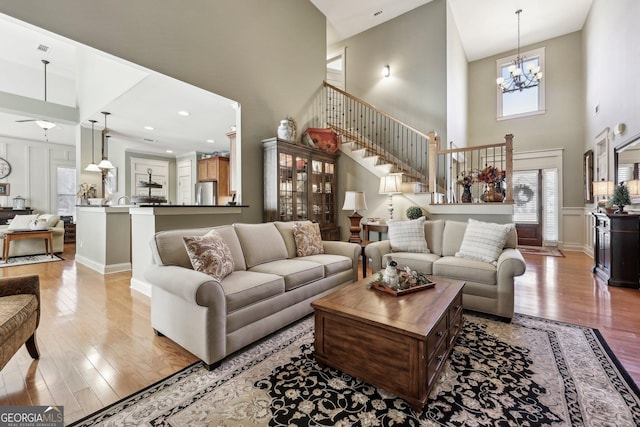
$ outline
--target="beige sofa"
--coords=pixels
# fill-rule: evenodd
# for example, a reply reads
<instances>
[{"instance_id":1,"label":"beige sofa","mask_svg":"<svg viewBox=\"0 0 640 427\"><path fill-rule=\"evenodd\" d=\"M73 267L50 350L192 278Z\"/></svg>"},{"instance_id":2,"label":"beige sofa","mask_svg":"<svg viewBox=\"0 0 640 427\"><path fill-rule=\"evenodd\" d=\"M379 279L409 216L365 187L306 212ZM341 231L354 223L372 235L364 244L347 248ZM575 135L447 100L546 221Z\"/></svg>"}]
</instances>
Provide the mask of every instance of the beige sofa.
<instances>
[{"instance_id":1,"label":"beige sofa","mask_svg":"<svg viewBox=\"0 0 640 427\"><path fill-rule=\"evenodd\" d=\"M43 239L24 239L12 241L10 246L9 257L44 254L45 252L45 245ZM52 228L53 253L60 253L64 251L64 222L56 215L42 214L40 215L17 215L16 217L30 217L25 219L26 222L29 218L35 218L39 216L46 216L49 221ZM4 247L4 237L6 233L10 228L10 225L0 225L0 248Z\"/></svg>"},{"instance_id":2,"label":"beige sofa","mask_svg":"<svg viewBox=\"0 0 640 427\"><path fill-rule=\"evenodd\" d=\"M312 312L310 302L356 280L358 276L358 263L361 250L360 246L352 243L331 241L322 242L325 254L297 257L292 221L258 224L237 224L208 228L173 230L156 233L151 243L154 264L145 272L145 279L152 285L151 312L152 326L159 335L165 335L204 361L210 369L216 366L224 357ZM183 236L202 236L212 229L216 229L229 247L235 266L234 271L219 282L208 275L194 270L183 242Z\"/></svg>"},{"instance_id":3,"label":"beige sofa","mask_svg":"<svg viewBox=\"0 0 640 427\"><path fill-rule=\"evenodd\" d=\"M463 293L463 307L466 309L495 315L510 321L514 313L514 277L524 274L526 265L520 251L516 249L517 243L517 236L515 228L509 233L506 244L495 265L485 262L456 257L455 253L459 251L468 223L446 220L431 220L424 223L425 237L430 253L392 252L389 240L368 244L365 249L366 256L370 258L372 271L378 271L385 267L390 257L402 267L408 266L415 270L442 277L466 281Z\"/></svg>"}]
</instances>

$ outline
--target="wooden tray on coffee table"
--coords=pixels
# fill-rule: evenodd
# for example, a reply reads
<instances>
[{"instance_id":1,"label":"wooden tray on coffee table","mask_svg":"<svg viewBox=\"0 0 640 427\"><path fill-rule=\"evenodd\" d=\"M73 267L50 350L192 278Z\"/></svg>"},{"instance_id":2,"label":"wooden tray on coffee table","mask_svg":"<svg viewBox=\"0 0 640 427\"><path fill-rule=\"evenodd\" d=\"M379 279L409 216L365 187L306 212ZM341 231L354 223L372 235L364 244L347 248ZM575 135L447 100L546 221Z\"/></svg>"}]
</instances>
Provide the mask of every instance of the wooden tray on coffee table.
<instances>
[{"instance_id":1,"label":"wooden tray on coffee table","mask_svg":"<svg viewBox=\"0 0 640 427\"><path fill-rule=\"evenodd\" d=\"M379 281L375 281L370 283L371 287L380 291L396 296L400 296L432 288L436 286L436 282L430 281L427 283L419 285L405 289L397 290L392 289L384 282Z\"/></svg>"}]
</instances>

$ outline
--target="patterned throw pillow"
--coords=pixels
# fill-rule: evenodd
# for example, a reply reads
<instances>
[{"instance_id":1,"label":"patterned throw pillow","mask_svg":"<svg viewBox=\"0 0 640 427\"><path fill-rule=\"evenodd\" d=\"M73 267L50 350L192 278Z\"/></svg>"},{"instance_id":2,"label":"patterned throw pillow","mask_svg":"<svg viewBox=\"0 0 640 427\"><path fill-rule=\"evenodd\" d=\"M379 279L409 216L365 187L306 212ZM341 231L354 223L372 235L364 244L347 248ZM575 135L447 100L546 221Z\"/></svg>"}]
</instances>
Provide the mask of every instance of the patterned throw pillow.
<instances>
[{"instance_id":1,"label":"patterned throw pillow","mask_svg":"<svg viewBox=\"0 0 640 427\"><path fill-rule=\"evenodd\" d=\"M296 252L297 256L308 256L312 255L323 254L324 252L320 231L319 224L307 222L295 222L293 229L294 237L296 245Z\"/></svg>"},{"instance_id":2,"label":"patterned throw pillow","mask_svg":"<svg viewBox=\"0 0 640 427\"><path fill-rule=\"evenodd\" d=\"M388 236L392 252L409 252L428 253L430 252L426 241L424 229L425 218L424 216L414 220L400 221L388 221Z\"/></svg>"},{"instance_id":3,"label":"patterned throw pillow","mask_svg":"<svg viewBox=\"0 0 640 427\"><path fill-rule=\"evenodd\" d=\"M502 252L509 234L515 226L513 223L505 224L487 223L479 221L473 219L469 219L459 251L454 254L458 257L490 263L496 266L498 258Z\"/></svg>"},{"instance_id":4,"label":"patterned throw pillow","mask_svg":"<svg viewBox=\"0 0 640 427\"><path fill-rule=\"evenodd\" d=\"M228 245L216 231L213 230L202 236L183 236L184 243L194 270L208 274L218 281L222 281L222 279L234 271L234 262Z\"/></svg>"}]
</instances>

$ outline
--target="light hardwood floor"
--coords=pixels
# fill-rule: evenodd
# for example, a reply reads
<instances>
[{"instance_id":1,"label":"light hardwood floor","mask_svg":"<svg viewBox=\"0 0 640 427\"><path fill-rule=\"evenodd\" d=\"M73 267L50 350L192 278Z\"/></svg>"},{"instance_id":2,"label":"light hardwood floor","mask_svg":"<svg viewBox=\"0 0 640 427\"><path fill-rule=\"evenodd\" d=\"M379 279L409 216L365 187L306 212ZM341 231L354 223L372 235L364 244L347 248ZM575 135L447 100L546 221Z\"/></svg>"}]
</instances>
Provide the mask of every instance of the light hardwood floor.
<instances>
[{"instance_id":1,"label":"light hardwood floor","mask_svg":"<svg viewBox=\"0 0 640 427\"><path fill-rule=\"evenodd\" d=\"M41 359L34 362L23 347L0 373L0 405L64 404L66 424L76 420L163 378L196 361L195 357L168 339L155 336L150 325L150 311L149 298L129 289L130 274L122 273L103 276L74 262L75 246L66 244L62 262L0 269L0 277L34 273L41 275L42 314L38 337ZM636 383L640 384L640 300L640 291L608 287L591 273L592 259L582 253L565 252L566 258L526 254L527 272L516 280L516 312L598 328L612 349Z\"/></svg>"}]
</instances>

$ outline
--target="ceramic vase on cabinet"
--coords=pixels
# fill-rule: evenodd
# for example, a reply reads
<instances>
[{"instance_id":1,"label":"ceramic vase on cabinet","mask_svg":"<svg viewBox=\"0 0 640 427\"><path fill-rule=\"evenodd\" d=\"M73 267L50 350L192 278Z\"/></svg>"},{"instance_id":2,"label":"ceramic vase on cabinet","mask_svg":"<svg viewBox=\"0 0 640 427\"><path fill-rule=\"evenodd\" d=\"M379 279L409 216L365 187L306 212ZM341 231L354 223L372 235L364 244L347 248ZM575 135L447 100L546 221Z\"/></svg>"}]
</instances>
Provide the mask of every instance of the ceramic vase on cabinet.
<instances>
[{"instance_id":1,"label":"ceramic vase on cabinet","mask_svg":"<svg viewBox=\"0 0 640 427\"><path fill-rule=\"evenodd\" d=\"M295 125L292 119L286 118L288 119L281 120L277 131L277 135L280 139L288 141L295 141L296 134L296 130Z\"/></svg>"}]
</instances>

